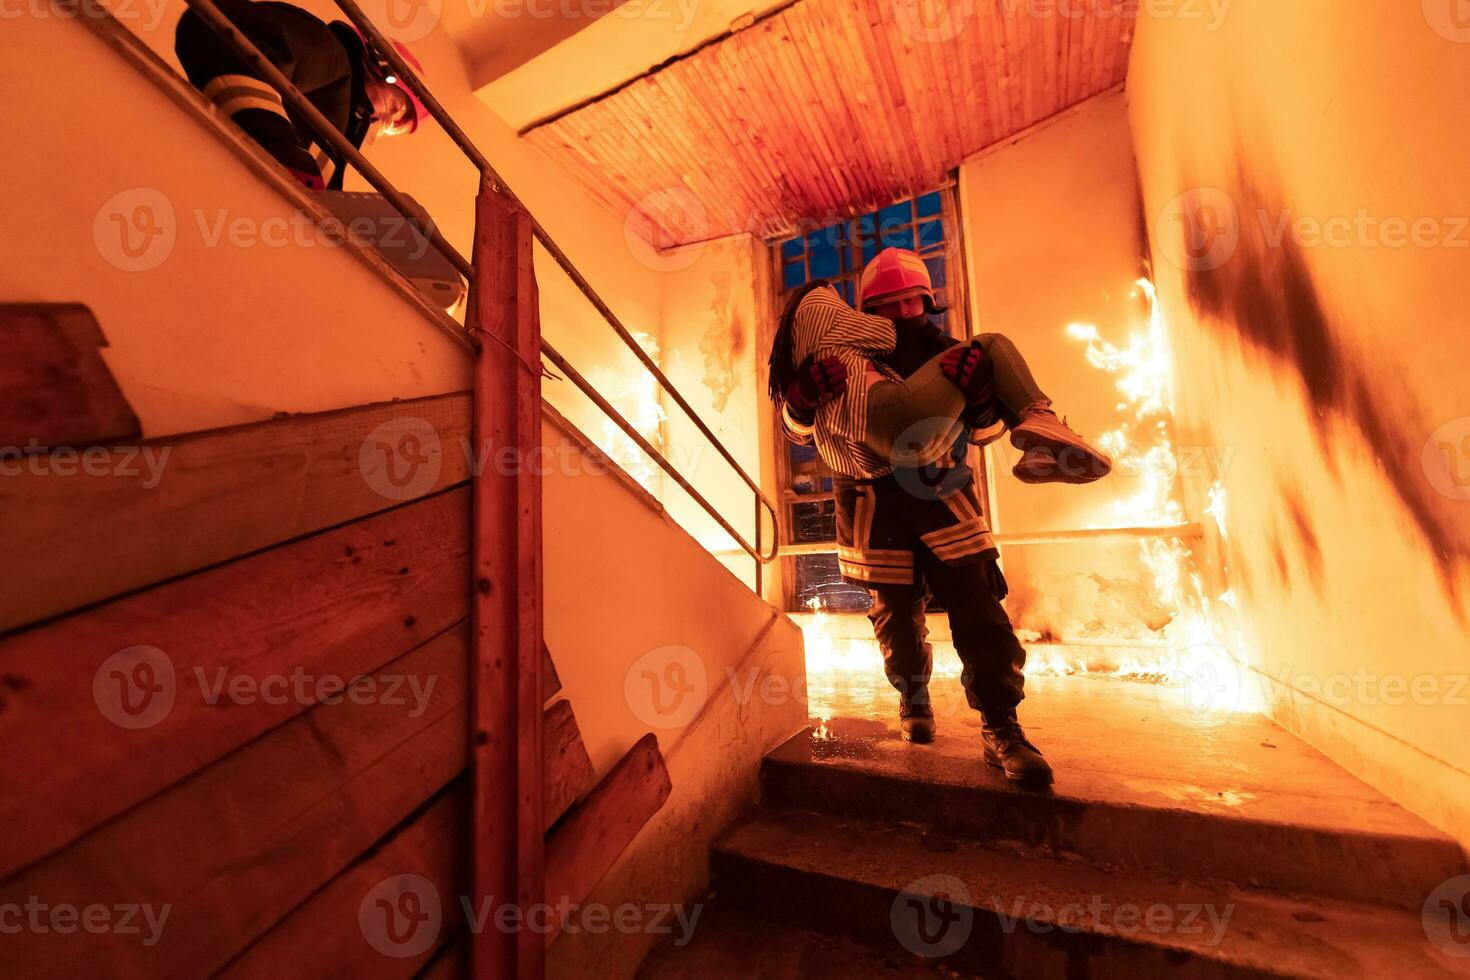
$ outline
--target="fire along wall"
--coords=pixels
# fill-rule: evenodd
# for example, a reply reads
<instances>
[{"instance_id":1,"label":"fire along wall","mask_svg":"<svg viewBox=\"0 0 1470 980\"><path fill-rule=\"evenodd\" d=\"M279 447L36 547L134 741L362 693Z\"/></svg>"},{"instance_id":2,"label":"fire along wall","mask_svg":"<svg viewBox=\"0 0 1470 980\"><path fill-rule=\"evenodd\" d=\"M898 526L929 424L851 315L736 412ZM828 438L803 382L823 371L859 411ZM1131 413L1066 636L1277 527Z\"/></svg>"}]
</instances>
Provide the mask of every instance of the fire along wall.
<instances>
[{"instance_id":1,"label":"fire along wall","mask_svg":"<svg viewBox=\"0 0 1470 980\"><path fill-rule=\"evenodd\" d=\"M1070 323L1094 324L1102 338L1122 347L1147 325L1148 306L1134 283L1144 272L1135 169L1123 94L1117 91L1096 98L965 162L960 169L960 196L973 328L978 333L1003 333L1016 342L1044 391L1073 426L1093 440L1129 416L1113 377L1087 363L1085 344L1067 334ZM1169 620L1156 599L1136 541L1114 539L1083 543L1016 544L1003 547L1004 566L1012 591L1008 606L1017 627L1064 639L1147 640ZM1024 485L1010 474L1019 454L1004 439L989 447L994 525L1003 534L1023 534L1156 523L1151 516L1120 505L1143 490L1144 470L1121 465L1106 479L1090 486Z\"/></svg>"},{"instance_id":2,"label":"fire along wall","mask_svg":"<svg viewBox=\"0 0 1470 980\"><path fill-rule=\"evenodd\" d=\"M1470 187L1463 93L1470 89L1470 27L1451 0L1237 1L1220 22L1141 18L1127 87L1150 243L1178 363L1181 419L1193 440L1233 453L1224 473L1228 537L1222 550L1239 603L1250 667L1263 678L1271 716L1374 785L1470 844L1470 575L1470 403L1463 374L1470 355L1464 312L1470 302Z\"/></svg>"}]
</instances>

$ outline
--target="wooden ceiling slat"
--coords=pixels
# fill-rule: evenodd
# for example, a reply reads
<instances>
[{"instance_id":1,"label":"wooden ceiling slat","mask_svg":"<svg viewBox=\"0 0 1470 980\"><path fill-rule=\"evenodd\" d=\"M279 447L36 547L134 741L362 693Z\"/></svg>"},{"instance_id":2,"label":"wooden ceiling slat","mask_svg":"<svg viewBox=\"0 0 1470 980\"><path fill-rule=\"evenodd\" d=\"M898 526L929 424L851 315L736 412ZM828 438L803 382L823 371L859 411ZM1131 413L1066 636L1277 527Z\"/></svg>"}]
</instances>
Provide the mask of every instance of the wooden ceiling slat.
<instances>
[{"instance_id":1,"label":"wooden ceiling slat","mask_svg":"<svg viewBox=\"0 0 1470 980\"><path fill-rule=\"evenodd\" d=\"M1118 0L1093 0L1035 7L992 0L975 0L967 20L951 39L905 30L899 14L911 16L913 0L798 0L751 25L524 133L531 145L562 162L602 205L622 214L643 206L657 225L656 244L686 242L742 231L773 237L803 220L835 220L930 188L963 159L1118 83L1126 74L1133 24ZM696 197L704 214L691 213L680 194L649 196L676 188Z\"/></svg>"},{"instance_id":2,"label":"wooden ceiling slat","mask_svg":"<svg viewBox=\"0 0 1470 980\"><path fill-rule=\"evenodd\" d=\"M823 105L824 97L836 98L839 94L823 92L812 82L813 65L809 56L801 49L800 40L807 32L795 22L799 15L798 7L791 7L777 16L778 32L781 43L778 47L784 69L782 73L771 76L771 80L780 79L794 80L794 106L802 123L812 131L820 134L820 139L806 141L805 147L797 140L791 145L801 147L799 152L810 157L816 165L817 177L829 191L827 210L823 217L834 217L842 212L845 203L860 198L845 166L847 146L829 113Z\"/></svg>"},{"instance_id":3,"label":"wooden ceiling slat","mask_svg":"<svg viewBox=\"0 0 1470 980\"><path fill-rule=\"evenodd\" d=\"M790 51L807 69L804 86L809 106L831 134L831 142L823 146L822 163L834 176L845 191L839 194L837 205L839 209L869 198L874 181L870 163L854 152L859 126L848 99L833 96L843 90L831 69L831 48L851 45L856 40L845 36L833 36L832 26L811 15L816 6L800 4L789 9L785 18L792 42Z\"/></svg>"},{"instance_id":4,"label":"wooden ceiling slat","mask_svg":"<svg viewBox=\"0 0 1470 980\"><path fill-rule=\"evenodd\" d=\"M708 135L703 133L700 146L692 143L692 129L687 126L660 126L653 120L686 118L692 108L673 100L663 82L668 72L662 72L647 79L647 84L639 86L638 103L649 115L644 137L663 152L669 169L667 186L658 190L685 190L694 195L703 210L703 220L710 220L712 212L734 205L739 197L739 185L734 178L736 167L723 166ZM681 229L681 238L692 234L696 238L706 238L706 228Z\"/></svg>"},{"instance_id":5,"label":"wooden ceiling slat","mask_svg":"<svg viewBox=\"0 0 1470 980\"><path fill-rule=\"evenodd\" d=\"M767 24L758 45L755 38L737 36L734 43L716 52L717 58L742 79L751 113L768 133L767 152L780 169L794 206L826 210L835 205L837 197L819 177L819 163L812 155L799 152L808 138L802 135L805 129L797 105L799 95L794 84L783 89L771 87L773 79L784 78L786 70L780 63L780 43L773 24Z\"/></svg>"},{"instance_id":6,"label":"wooden ceiling slat","mask_svg":"<svg viewBox=\"0 0 1470 980\"><path fill-rule=\"evenodd\" d=\"M1062 45L1062 39L1057 18L1046 18L1043 23L1043 57L1042 111L1048 116L1057 113L1063 104L1063 96L1058 84L1058 61Z\"/></svg>"},{"instance_id":7,"label":"wooden ceiling slat","mask_svg":"<svg viewBox=\"0 0 1470 980\"><path fill-rule=\"evenodd\" d=\"M738 133L747 135L747 153L757 161L757 175L766 195L766 211L759 216L759 222L783 225L788 220L798 216L797 207L801 199L778 155L779 141L771 122L753 110L757 107L743 79L732 79L723 62L726 51L715 50L713 59L690 59L694 75L690 83L700 85L702 91L725 91L725 98L713 112L731 121L732 141Z\"/></svg>"},{"instance_id":8,"label":"wooden ceiling slat","mask_svg":"<svg viewBox=\"0 0 1470 980\"><path fill-rule=\"evenodd\" d=\"M694 60L682 64L683 71L666 73L664 83L679 104L685 106L696 126L707 134L716 158L736 164L725 168L731 178L735 194L732 200L704 202L707 211L733 211L738 214L757 214L769 205L769 195L761 190L769 184L769 176L760 169L760 156L749 139L735 138L727 128L725 114L711 109L707 101L700 96L705 84ZM732 85L734 80L722 79L719 84ZM713 222L718 224L727 219L721 218Z\"/></svg>"},{"instance_id":9,"label":"wooden ceiling slat","mask_svg":"<svg viewBox=\"0 0 1470 980\"><path fill-rule=\"evenodd\" d=\"M901 130L892 100L886 97L887 84L882 74L882 66L871 53L876 51L872 33L861 4L836 4L836 12L843 36L853 38L853 43L840 46L835 53L840 62L839 74L845 79L861 124L859 135L878 193L898 184L903 161L896 151L895 133Z\"/></svg>"},{"instance_id":10,"label":"wooden ceiling slat","mask_svg":"<svg viewBox=\"0 0 1470 980\"><path fill-rule=\"evenodd\" d=\"M866 177L864 197L858 208L875 205L901 177L906 165L904 159L893 152L892 118L886 111L889 103L879 95L882 90L876 72L882 69L860 57L861 52L874 48L871 28L861 16L857 4L831 6L824 22L826 29L847 39L845 43L830 46L830 84L833 89L846 95L853 134L852 141L861 154Z\"/></svg>"},{"instance_id":11,"label":"wooden ceiling slat","mask_svg":"<svg viewBox=\"0 0 1470 980\"><path fill-rule=\"evenodd\" d=\"M947 50L954 50L970 36L975 29L973 14L965 15L966 8L962 4L957 10L950 9L950 16L955 18L965 16L965 20L957 25L945 22L935 25L947 33L951 30L958 30L956 38L942 41L940 37L915 42L915 47L923 50L923 59L931 74L928 94L938 114L937 122L942 128L943 138L941 142L943 156L927 163L925 176L931 175L930 182L942 178L946 161L961 158L966 155L962 120L959 114L964 100L955 87L952 73L945 61L944 55Z\"/></svg>"},{"instance_id":12,"label":"wooden ceiling slat","mask_svg":"<svg viewBox=\"0 0 1470 980\"><path fill-rule=\"evenodd\" d=\"M884 134L884 143L892 165L893 178L890 185L896 193L908 178L913 156L923 151L930 138L919 126L903 85L897 58L882 29L886 26L877 0L859 0L857 24L863 38L864 48L883 83L875 90L874 101L887 107L887 116L894 121Z\"/></svg>"}]
</instances>

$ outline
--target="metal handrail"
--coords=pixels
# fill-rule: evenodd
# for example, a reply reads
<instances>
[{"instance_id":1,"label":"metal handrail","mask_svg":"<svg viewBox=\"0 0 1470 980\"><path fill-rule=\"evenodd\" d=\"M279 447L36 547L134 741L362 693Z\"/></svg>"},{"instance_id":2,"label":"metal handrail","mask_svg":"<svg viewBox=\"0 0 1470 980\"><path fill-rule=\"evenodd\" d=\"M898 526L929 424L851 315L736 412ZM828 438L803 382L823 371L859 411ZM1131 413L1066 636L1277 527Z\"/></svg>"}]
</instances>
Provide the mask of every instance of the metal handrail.
<instances>
[{"instance_id":1,"label":"metal handrail","mask_svg":"<svg viewBox=\"0 0 1470 980\"><path fill-rule=\"evenodd\" d=\"M997 545L1013 546L1078 543L1107 540L1166 538L1184 540L1195 540L1204 537L1203 526L1195 521L1169 525L1135 526L1013 533L997 532L991 535ZM831 539L824 541L790 543L781 545L779 549L781 557L837 554L838 544Z\"/></svg>"},{"instance_id":2,"label":"metal handrail","mask_svg":"<svg viewBox=\"0 0 1470 980\"><path fill-rule=\"evenodd\" d=\"M756 496L755 543L748 542L689 481L546 340L541 340L541 351L720 526L760 566L776 559L779 548L779 510L706 424L533 215L386 38L353 0L334 0L351 22L388 62L494 190L527 215L536 238L651 375ZM354 167L472 284L475 278L472 264L444 239L426 213L407 198L350 143L230 20L211 0L185 0L227 44L267 81L326 144ZM772 534L769 554L762 547L762 507L771 517Z\"/></svg>"}]
</instances>

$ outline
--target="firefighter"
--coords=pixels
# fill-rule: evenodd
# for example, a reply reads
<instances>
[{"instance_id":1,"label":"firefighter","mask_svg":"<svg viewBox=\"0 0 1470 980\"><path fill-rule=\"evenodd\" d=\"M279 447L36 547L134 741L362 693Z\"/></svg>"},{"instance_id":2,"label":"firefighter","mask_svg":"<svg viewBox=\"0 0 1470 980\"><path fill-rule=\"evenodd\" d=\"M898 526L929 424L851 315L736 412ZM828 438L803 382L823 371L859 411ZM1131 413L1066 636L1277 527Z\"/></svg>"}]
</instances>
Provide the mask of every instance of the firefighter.
<instances>
[{"instance_id":1,"label":"firefighter","mask_svg":"<svg viewBox=\"0 0 1470 980\"><path fill-rule=\"evenodd\" d=\"M273 0L217 0L217 5L243 35L251 41L356 148L379 138L413 132L427 113L423 105L382 56L345 22L326 23L297 6ZM318 144L314 129L283 103L281 96L226 44L192 8L184 13L176 29L175 50L190 82L309 189L341 189L345 168L334 152ZM415 70L421 67L405 47L394 40L394 47Z\"/></svg>"},{"instance_id":2,"label":"firefighter","mask_svg":"<svg viewBox=\"0 0 1470 980\"><path fill-rule=\"evenodd\" d=\"M991 442L1007 425L1023 455L1016 474L1029 482L1087 482L1106 473L1111 463L1059 422L1013 344L996 334L965 346L944 334L930 317L939 313L927 268L915 253L886 248L861 275L859 303L863 310L894 323L894 350L876 357L878 377L910 378L938 357L945 377L964 395L963 428L941 461L919 469L891 466L891 460L874 459L865 446L816 434L818 410L844 397L857 366L848 358L811 356L794 365L796 313L824 284L812 283L793 296L783 315L771 358L771 396L780 406L784 429L795 442L816 444L834 475L840 571L844 579L868 590L874 600L869 616L884 657L886 675L899 694L900 733L906 740L927 744L936 734L928 687L933 661L924 617L931 594L947 609L968 703L982 713L985 759L1014 781L1042 786L1051 782L1052 769L1018 723L1017 706L1024 696L1024 653L1002 604L1007 588L967 455L968 442Z\"/></svg>"}]
</instances>

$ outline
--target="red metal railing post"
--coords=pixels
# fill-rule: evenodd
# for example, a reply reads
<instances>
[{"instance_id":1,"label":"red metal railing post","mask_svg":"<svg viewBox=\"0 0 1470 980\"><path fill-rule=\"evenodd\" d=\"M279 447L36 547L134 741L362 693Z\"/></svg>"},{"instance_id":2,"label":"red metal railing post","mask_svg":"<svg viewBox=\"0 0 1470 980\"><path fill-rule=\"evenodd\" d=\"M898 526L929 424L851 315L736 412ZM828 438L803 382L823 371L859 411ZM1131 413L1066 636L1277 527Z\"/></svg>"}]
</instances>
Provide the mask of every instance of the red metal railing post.
<instances>
[{"instance_id":1,"label":"red metal railing post","mask_svg":"<svg viewBox=\"0 0 1470 980\"><path fill-rule=\"evenodd\" d=\"M542 763L542 573L539 456L542 408L539 365L540 333L532 248L532 221L524 210L501 195L486 180L478 193L469 325L482 339L475 369L473 421L474 477L471 758L473 797L471 889L473 908L490 899L494 905L483 929L471 938L473 973L478 979L537 978L544 976L544 935L528 927L533 911L545 901ZM517 907L519 928L509 933L496 929L496 909L512 902Z\"/></svg>"}]
</instances>

